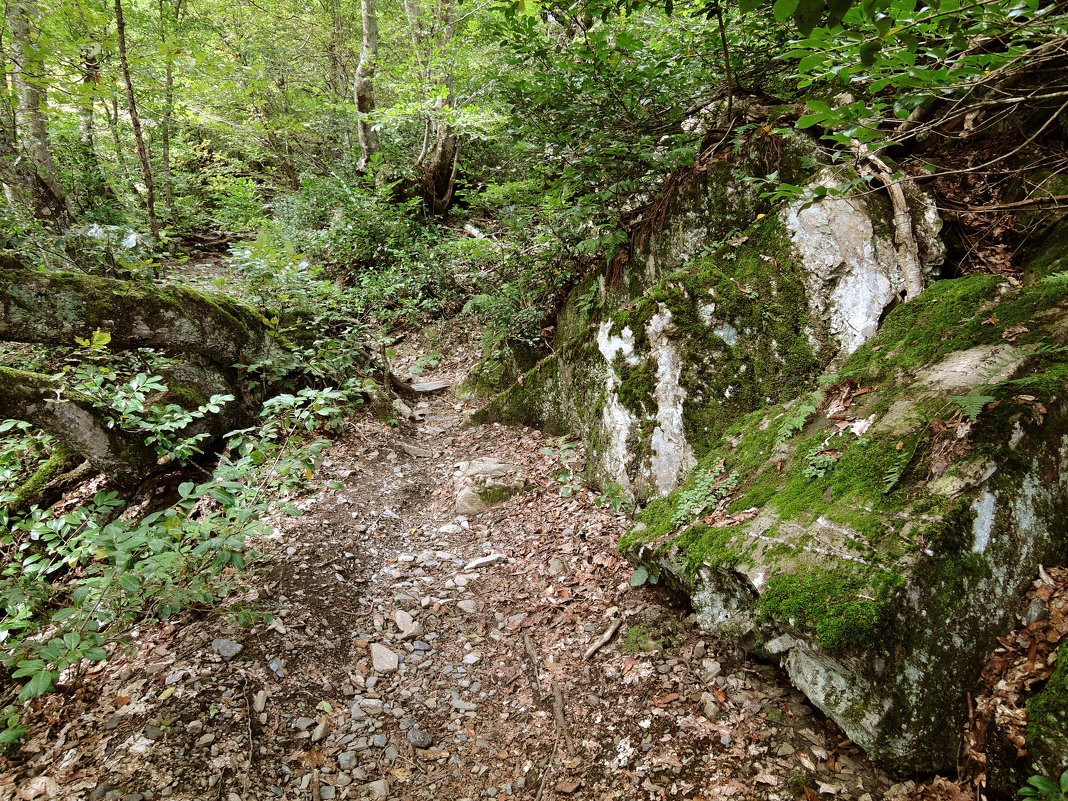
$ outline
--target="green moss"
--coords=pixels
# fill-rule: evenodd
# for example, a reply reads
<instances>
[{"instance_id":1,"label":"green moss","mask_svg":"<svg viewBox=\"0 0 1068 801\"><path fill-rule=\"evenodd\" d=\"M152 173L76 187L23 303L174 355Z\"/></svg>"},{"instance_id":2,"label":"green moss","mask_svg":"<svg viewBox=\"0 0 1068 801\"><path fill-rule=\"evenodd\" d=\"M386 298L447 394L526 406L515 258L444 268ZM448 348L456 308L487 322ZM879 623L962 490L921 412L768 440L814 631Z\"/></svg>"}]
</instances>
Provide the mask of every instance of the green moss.
<instances>
[{"instance_id":1,"label":"green moss","mask_svg":"<svg viewBox=\"0 0 1068 801\"><path fill-rule=\"evenodd\" d=\"M894 625L894 597L901 584L901 578L894 573L872 569L850 573L845 570L824 570L812 568L796 574L780 574L771 578L758 602L759 616L762 621L772 620L815 634L820 646L830 652L840 652L852 648L866 649L881 645L888 639Z\"/></svg>"},{"instance_id":2,"label":"green moss","mask_svg":"<svg viewBox=\"0 0 1068 801\"><path fill-rule=\"evenodd\" d=\"M513 494L512 490L506 486L497 484L491 484L486 486L475 488L480 499L490 507L505 500Z\"/></svg>"},{"instance_id":3,"label":"green moss","mask_svg":"<svg viewBox=\"0 0 1068 801\"><path fill-rule=\"evenodd\" d=\"M17 491L14 499L9 506L9 510L14 512L24 510L41 500L43 491L47 484L77 466L82 460L78 454L66 445L60 443L54 447L50 456Z\"/></svg>"},{"instance_id":4,"label":"green moss","mask_svg":"<svg viewBox=\"0 0 1068 801\"><path fill-rule=\"evenodd\" d=\"M1027 733L1027 742L1040 772L1056 777L1063 770L1068 769L1068 647L1063 645L1058 649L1055 668L1042 691L1031 697L1027 703L1028 720Z\"/></svg>"}]
</instances>

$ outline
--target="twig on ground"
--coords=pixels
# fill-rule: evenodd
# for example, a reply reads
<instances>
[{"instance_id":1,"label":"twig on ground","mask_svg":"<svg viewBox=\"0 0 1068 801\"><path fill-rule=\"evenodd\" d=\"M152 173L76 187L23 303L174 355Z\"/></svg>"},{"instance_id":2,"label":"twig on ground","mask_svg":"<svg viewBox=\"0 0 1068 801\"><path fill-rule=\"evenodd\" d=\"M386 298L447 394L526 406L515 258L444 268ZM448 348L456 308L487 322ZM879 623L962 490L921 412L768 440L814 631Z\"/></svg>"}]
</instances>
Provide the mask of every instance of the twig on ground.
<instances>
[{"instance_id":1,"label":"twig on ground","mask_svg":"<svg viewBox=\"0 0 1068 801\"><path fill-rule=\"evenodd\" d=\"M589 660L596 652L610 641L619 628L622 622L622 618L617 618L601 636L600 638L589 646L584 653L583 660Z\"/></svg>"},{"instance_id":2,"label":"twig on ground","mask_svg":"<svg viewBox=\"0 0 1068 801\"><path fill-rule=\"evenodd\" d=\"M557 726L557 742L562 733L569 756L574 754L574 744L567 728L566 719L564 715L564 705L562 689L554 679L552 682L553 698L553 711Z\"/></svg>"},{"instance_id":3,"label":"twig on ground","mask_svg":"<svg viewBox=\"0 0 1068 801\"><path fill-rule=\"evenodd\" d=\"M531 663L534 688L537 700L543 697L540 681L538 666L538 658L528 634L524 633L523 638L525 651Z\"/></svg>"}]
</instances>

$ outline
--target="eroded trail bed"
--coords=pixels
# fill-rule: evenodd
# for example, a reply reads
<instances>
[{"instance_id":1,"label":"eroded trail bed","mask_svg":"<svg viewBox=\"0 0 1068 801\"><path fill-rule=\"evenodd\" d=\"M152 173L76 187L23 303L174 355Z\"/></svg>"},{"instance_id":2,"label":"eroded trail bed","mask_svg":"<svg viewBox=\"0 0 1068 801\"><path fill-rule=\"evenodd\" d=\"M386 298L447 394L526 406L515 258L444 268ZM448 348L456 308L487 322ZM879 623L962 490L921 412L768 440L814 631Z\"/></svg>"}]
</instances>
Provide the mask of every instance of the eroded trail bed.
<instances>
[{"instance_id":1,"label":"eroded trail bed","mask_svg":"<svg viewBox=\"0 0 1068 801\"><path fill-rule=\"evenodd\" d=\"M881 798L907 791L871 768L853 745L769 668L724 651L656 590L629 587L630 569L613 548L625 518L584 495L562 498L554 456L560 444L536 431L496 426L465 428L466 409L448 394L437 394L414 411L421 419L391 427L368 416L354 420L313 477L314 491L297 501L304 515L276 522L268 540L254 544L270 561L222 611L137 632L137 649L87 676L76 695L46 697L34 714L28 743L0 781L0 796L21 798L222 799L511 799ZM458 462L490 456L517 466L527 488L479 515L456 517L454 475ZM587 659L583 654L618 620L616 636Z\"/></svg>"}]
</instances>

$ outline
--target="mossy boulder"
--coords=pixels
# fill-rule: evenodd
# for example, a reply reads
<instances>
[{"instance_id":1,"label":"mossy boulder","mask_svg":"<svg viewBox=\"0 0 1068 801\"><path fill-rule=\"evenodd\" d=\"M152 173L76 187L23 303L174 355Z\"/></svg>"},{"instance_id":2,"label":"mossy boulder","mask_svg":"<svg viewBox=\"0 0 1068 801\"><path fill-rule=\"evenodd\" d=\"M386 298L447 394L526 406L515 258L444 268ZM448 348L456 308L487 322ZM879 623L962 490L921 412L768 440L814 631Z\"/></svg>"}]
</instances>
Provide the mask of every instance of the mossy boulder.
<instances>
[{"instance_id":1,"label":"mossy boulder","mask_svg":"<svg viewBox=\"0 0 1068 801\"><path fill-rule=\"evenodd\" d=\"M893 214L881 199L809 195L773 211L742 175L764 175L764 143L744 147L735 164L715 161L687 182L682 182L647 213L660 221L653 231L633 237L642 247L626 262L618 286L593 275L576 288L559 314L554 355L541 362L475 416L476 421L522 422L558 434L569 432L583 437L589 445L588 475L603 487L615 485L642 501L672 492L732 421L752 411L794 397L827 367L840 363L876 331L882 316L902 299L906 281L887 221ZM856 176L850 170L821 168L800 135L782 145L797 181L815 191L845 185ZM941 259L937 218L921 193L914 191L914 230L923 232L921 253L929 267Z\"/></svg>"},{"instance_id":2,"label":"mossy boulder","mask_svg":"<svg viewBox=\"0 0 1068 801\"><path fill-rule=\"evenodd\" d=\"M1020 598L1042 564L1058 564L1068 558L1064 522L1068 517L1068 284L1057 277L1016 288L997 276L980 276L938 283L890 313L880 331L835 368L785 402L774 402L727 421L681 489L644 507L635 529L620 542L627 556L690 596L704 626L779 661L797 685L881 766L903 772L947 770L955 764L966 699L997 637L1012 627ZM1055 681L1050 703L1036 702L1038 729L1064 732Z\"/></svg>"}]
</instances>

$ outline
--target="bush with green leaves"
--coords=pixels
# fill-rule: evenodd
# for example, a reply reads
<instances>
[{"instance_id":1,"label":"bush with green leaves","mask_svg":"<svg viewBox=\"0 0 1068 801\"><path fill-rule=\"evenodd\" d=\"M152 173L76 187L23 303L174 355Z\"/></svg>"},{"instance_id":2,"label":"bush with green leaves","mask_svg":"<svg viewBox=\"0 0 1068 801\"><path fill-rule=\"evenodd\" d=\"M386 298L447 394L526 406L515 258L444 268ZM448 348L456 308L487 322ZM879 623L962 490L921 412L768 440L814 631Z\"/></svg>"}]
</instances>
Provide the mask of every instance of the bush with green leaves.
<instances>
[{"instance_id":1,"label":"bush with green leaves","mask_svg":"<svg viewBox=\"0 0 1068 801\"><path fill-rule=\"evenodd\" d=\"M1037 775L1030 777L1024 787L1019 789L1018 795L1025 798L1037 799L1037 801L1068 801L1068 769L1060 775L1059 782L1044 776Z\"/></svg>"}]
</instances>

